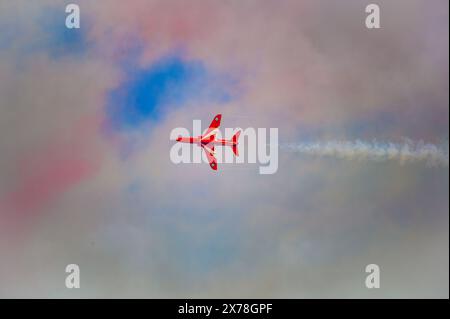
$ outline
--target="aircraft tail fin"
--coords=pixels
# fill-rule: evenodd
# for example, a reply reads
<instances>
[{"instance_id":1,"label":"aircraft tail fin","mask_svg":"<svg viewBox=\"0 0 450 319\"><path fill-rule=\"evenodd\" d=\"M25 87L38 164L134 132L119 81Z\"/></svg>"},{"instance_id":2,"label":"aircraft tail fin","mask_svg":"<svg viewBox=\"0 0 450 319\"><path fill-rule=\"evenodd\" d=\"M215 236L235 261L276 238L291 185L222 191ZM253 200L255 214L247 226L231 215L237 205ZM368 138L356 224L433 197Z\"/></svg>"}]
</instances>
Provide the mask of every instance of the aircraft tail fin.
<instances>
[{"instance_id":1,"label":"aircraft tail fin","mask_svg":"<svg viewBox=\"0 0 450 319\"><path fill-rule=\"evenodd\" d=\"M238 131L232 138L233 145L232 146L233 154L234 152L235 156L239 156L238 147L238 141L241 131Z\"/></svg>"},{"instance_id":2,"label":"aircraft tail fin","mask_svg":"<svg viewBox=\"0 0 450 319\"><path fill-rule=\"evenodd\" d=\"M237 144L238 142L238 141L241 131L240 131L236 132L236 134L232 137L232 141Z\"/></svg>"}]
</instances>

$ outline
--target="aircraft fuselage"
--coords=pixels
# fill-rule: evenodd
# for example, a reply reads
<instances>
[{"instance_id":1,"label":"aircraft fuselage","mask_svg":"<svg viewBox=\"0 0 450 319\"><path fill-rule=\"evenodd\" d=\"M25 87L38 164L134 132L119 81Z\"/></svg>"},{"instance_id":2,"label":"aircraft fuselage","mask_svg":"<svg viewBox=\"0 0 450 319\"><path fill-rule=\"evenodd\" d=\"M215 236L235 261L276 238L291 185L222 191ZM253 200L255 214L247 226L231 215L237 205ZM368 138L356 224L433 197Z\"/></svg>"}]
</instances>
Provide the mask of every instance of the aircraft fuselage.
<instances>
[{"instance_id":1,"label":"aircraft fuselage","mask_svg":"<svg viewBox=\"0 0 450 319\"><path fill-rule=\"evenodd\" d=\"M228 145L230 146L237 145L237 142L233 142L232 140L220 139L215 139L213 135L208 139L207 137L205 140L202 136L196 137L181 137L181 136L177 138L177 142L194 144L203 145Z\"/></svg>"}]
</instances>

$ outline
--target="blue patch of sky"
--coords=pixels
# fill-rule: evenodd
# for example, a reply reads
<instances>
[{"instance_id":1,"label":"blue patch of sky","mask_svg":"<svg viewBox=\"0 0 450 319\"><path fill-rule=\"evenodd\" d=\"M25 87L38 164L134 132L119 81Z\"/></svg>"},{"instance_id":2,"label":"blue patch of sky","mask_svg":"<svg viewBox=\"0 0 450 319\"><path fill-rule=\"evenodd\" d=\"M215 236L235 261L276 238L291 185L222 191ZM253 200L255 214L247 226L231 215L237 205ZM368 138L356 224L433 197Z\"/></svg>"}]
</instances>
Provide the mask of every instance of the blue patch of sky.
<instances>
[{"instance_id":1,"label":"blue patch of sky","mask_svg":"<svg viewBox=\"0 0 450 319\"><path fill-rule=\"evenodd\" d=\"M126 67L126 78L122 84L110 92L107 103L107 115L115 129L134 129L142 127L142 125L152 121L159 121L168 109L175 107L180 107L188 103L204 101L216 103L225 104L233 99L233 89L234 83L229 76L213 72L200 60L186 60L176 54L171 54L164 57L147 67L139 68L128 65Z\"/></svg>"}]
</instances>

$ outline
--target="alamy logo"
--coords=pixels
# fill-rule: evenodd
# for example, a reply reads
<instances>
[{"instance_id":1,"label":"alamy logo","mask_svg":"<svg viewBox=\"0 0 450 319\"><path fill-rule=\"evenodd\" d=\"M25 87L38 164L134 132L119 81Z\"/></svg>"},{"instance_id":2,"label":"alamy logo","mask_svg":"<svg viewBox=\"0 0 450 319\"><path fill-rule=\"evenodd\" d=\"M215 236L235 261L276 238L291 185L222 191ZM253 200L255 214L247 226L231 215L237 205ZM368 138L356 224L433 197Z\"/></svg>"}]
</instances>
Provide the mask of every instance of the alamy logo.
<instances>
[{"instance_id":1,"label":"alamy logo","mask_svg":"<svg viewBox=\"0 0 450 319\"><path fill-rule=\"evenodd\" d=\"M368 289L379 288L380 288L380 269L378 265L376 264L370 264L366 266L366 273L370 273L369 274L366 278L365 284Z\"/></svg>"},{"instance_id":2,"label":"alamy logo","mask_svg":"<svg viewBox=\"0 0 450 319\"><path fill-rule=\"evenodd\" d=\"M65 10L68 14L65 22L66 28L71 29L79 29L80 27L80 8L78 5L74 4L71 4L67 5Z\"/></svg>"},{"instance_id":3,"label":"alamy logo","mask_svg":"<svg viewBox=\"0 0 450 319\"><path fill-rule=\"evenodd\" d=\"M209 163L212 170L217 171L220 163L233 163L237 164L248 163L260 163L259 170L259 174L274 174L278 169L278 128L270 128L269 133L269 137L267 140L267 132L266 128L248 128L244 129L236 128L224 128L224 136L219 129L222 117L219 113L213 119L208 128L202 133L201 120L194 120L192 134L188 129L180 127L173 129L170 134L170 139L177 142L172 147L170 151L170 159L174 164L187 163Z\"/></svg>"},{"instance_id":4,"label":"alamy logo","mask_svg":"<svg viewBox=\"0 0 450 319\"><path fill-rule=\"evenodd\" d=\"M80 269L78 265L76 264L68 264L65 270L67 274L68 272L69 274L66 278L65 283L66 287L70 289L75 288L80 288Z\"/></svg>"},{"instance_id":5,"label":"alamy logo","mask_svg":"<svg viewBox=\"0 0 450 319\"><path fill-rule=\"evenodd\" d=\"M366 6L366 10L365 10L368 14L365 21L366 27L369 29L379 29L380 27L380 7L376 4L370 4Z\"/></svg>"}]
</instances>

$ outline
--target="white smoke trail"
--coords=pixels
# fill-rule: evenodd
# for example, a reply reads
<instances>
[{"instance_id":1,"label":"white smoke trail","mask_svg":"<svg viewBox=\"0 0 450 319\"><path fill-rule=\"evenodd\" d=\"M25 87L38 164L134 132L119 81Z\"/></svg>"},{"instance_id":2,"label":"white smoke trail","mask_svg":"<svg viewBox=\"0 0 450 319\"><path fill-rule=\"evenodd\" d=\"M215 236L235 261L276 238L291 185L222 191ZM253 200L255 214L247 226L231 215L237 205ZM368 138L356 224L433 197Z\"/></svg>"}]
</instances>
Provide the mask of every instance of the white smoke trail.
<instances>
[{"instance_id":1,"label":"white smoke trail","mask_svg":"<svg viewBox=\"0 0 450 319\"><path fill-rule=\"evenodd\" d=\"M422 142L414 142L408 139L403 143L395 143L366 142L358 140L356 141L340 141L318 142L280 144L280 149L317 156L327 156L353 160L369 160L378 161L395 160L400 162L401 164L409 162L424 162L428 165L433 166L449 166L449 158L448 143L442 147L434 144L430 144Z\"/></svg>"}]
</instances>

